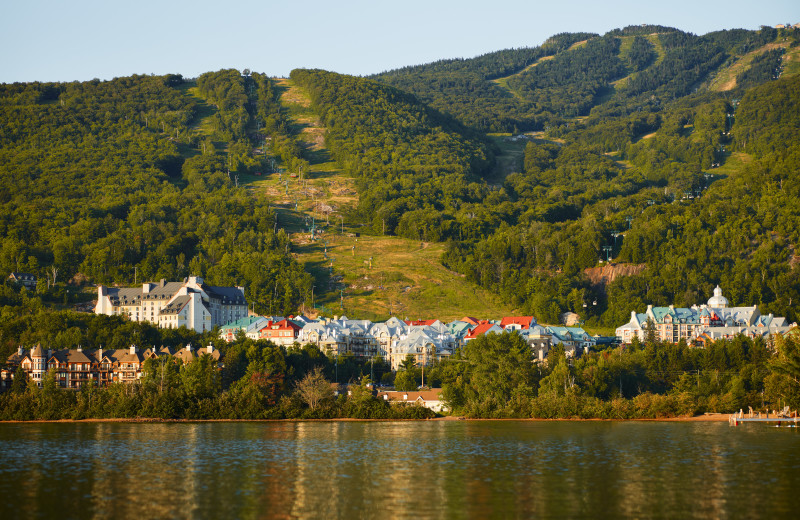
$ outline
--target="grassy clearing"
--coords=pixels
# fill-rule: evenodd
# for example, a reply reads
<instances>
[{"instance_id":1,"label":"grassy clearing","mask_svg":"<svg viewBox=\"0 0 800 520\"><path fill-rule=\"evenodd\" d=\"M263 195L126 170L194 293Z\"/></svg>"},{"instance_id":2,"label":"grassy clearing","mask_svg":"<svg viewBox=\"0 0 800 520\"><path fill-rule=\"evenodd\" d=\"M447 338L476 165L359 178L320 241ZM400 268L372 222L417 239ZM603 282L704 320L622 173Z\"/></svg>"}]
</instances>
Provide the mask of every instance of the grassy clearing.
<instances>
[{"instance_id":1,"label":"grassy clearing","mask_svg":"<svg viewBox=\"0 0 800 520\"><path fill-rule=\"evenodd\" d=\"M294 249L317 280L315 303L319 311L329 315L343 313L351 317L382 320L392 315L412 319L438 318L444 320L452 320L468 315L487 318L513 314L514 310L503 304L492 294L466 281L462 275L448 270L441 265L440 258L445 248L444 244L427 243L394 237L364 236L357 237L345 228L345 235L341 234L335 225L331 225L321 240L310 242L306 234Z\"/></svg>"},{"instance_id":2,"label":"grassy clearing","mask_svg":"<svg viewBox=\"0 0 800 520\"><path fill-rule=\"evenodd\" d=\"M523 74L531 70L538 65L546 61L552 60L555 56L546 56L539 59L532 64L515 73L508 76L491 80L494 83L510 93L516 98L524 101L526 99L517 91L512 89L508 84L510 78ZM578 43L569 48L574 48ZM586 42L578 42L582 44Z\"/></svg>"},{"instance_id":3,"label":"grassy clearing","mask_svg":"<svg viewBox=\"0 0 800 520\"><path fill-rule=\"evenodd\" d=\"M783 69L782 77L800 74L800 47L789 48L784 55L783 62L784 71Z\"/></svg>"},{"instance_id":4,"label":"grassy clearing","mask_svg":"<svg viewBox=\"0 0 800 520\"><path fill-rule=\"evenodd\" d=\"M511 90L508 86L508 82L509 78L523 74L526 72L531 70L535 67L544 62L554 59L555 55L542 57L532 64L529 65L517 72L508 76L491 80L494 83L502 87L521 99L521 96L515 91ZM577 42L571 45L565 52L567 52L580 47L586 44L589 40L582 40L584 41Z\"/></svg>"},{"instance_id":5,"label":"grassy clearing","mask_svg":"<svg viewBox=\"0 0 800 520\"><path fill-rule=\"evenodd\" d=\"M307 313L344 314L354 318L385 319L392 314L413 319L431 317L450 320L469 315L490 318L513 314L513 310L488 292L465 280L463 276L446 269L439 260L444 250L444 244L422 243L395 237L356 236L360 228L344 216L352 213L358 202L354 179L344 174L330 158L324 144L325 129L312 109L308 97L288 80L278 80L282 105L288 113L312 163L302 179L285 172L260 175L241 175L239 181L253 196L267 198L278 216L278 226L291 235L294 257L315 277L315 311L307 301ZM191 130L201 135L210 136L215 132L210 121L216 109L200 96L195 85L185 85L185 91L199 104L198 116ZM525 142L501 145L503 156L510 162L521 161ZM312 240L307 227L313 219L318 239ZM344 312L341 306L343 294Z\"/></svg>"},{"instance_id":6,"label":"grassy clearing","mask_svg":"<svg viewBox=\"0 0 800 520\"><path fill-rule=\"evenodd\" d=\"M662 44L656 32L645 37L653 44L657 57L645 70L663 61L665 52ZM597 104L607 101L613 94L617 88L624 88L631 79L642 71L634 72L610 83L612 89L610 95L603 96L602 101L598 102ZM624 37L620 37L621 41L619 56L622 60L626 59L632 47L634 36L628 36Z\"/></svg>"},{"instance_id":7,"label":"grassy clearing","mask_svg":"<svg viewBox=\"0 0 800 520\"><path fill-rule=\"evenodd\" d=\"M194 100L197 105L194 122L190 129L194 132L204 136L213 136L214 132L213 123L211 118L217 111L216 106L209 104L205 98L201 96L195 82L188 82L180 87L183 90Z\"/></svg>"},{"instance_id":8,"label":"grassy clearing","mask_svg":"<svg viewBox=\"0 0 800 520\"><path fill-rule=\"evenodd\" d=\"M354 179L342 172L330 158L324 142L325 129L312 109L307 96L289 80L278 80L282 105L290 116L312 165L302 179L286 173L276 173L259 176L245 176L241 179L254 196L267 198L278 215L278 225L291 235L294 257L315 277L314 310L311 301L306 301L306 312L312 316L322 313L326 315L343 314L353 318L385 319L392 315L413 318L456 319L468 314L484 317L498 317L513 312L494 296L441 265L440 259L445 245L425 243L394 237L364 236L362 227L350 217L359 201ZM510 156L521 158L525 142L502 148ZM309 225L315 225L315 240L310 236Z\"/></svg>"},{"instance_id":9,"label":"grassy clearing","mask_svg":"<svg viewBox=\"0 0 800 520\"><path fill-rule=\"evenodd\" d=\"M748 53L742 56L729 66L723 69L719 70L710 82L707 88L711 91L724 92L732 90L736 87L736 77L747 70L755 57L773 49L788 47L788 42L781 42L779 43L771 43ZM793 52L797 57L797 49ZM786 63L786 57L783 62Z\"/></svg>"},{"instance_id":10,"label":"grassy clearing","mask_svg":"<svg viewBox=\"0 0 800 520\"><path fill-rule=\"evenodd\" d=\"M741 172L742 169L753 160L750 155L742 152L727 152L725 155L725 161L720 167L709 170L710 173L724 177L733 176Z\"/></svg>"},{"instance_id":11,"label":"grassy clearing","mask_svg":"<svg viewBox=\"0 0 800 520\"><path fill-rule=\"evenodd\" d=\"M645 37L654 45L654 49L657 55L657 58L651 66L660 64L664 60L665 54L665 50L661 41L659 37L659 33L653 33Z\"/></svg>"}]
</instances>

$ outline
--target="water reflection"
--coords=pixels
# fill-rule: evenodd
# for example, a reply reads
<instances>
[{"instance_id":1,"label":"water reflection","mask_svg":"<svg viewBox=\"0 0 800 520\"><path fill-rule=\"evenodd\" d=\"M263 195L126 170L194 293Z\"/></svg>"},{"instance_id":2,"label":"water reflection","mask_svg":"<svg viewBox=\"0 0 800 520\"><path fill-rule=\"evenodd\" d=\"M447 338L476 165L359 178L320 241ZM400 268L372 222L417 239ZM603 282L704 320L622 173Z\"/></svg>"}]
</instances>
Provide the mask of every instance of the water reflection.
<instances>
[{"instance_id":1,"label":"water reflection","mask_svg":"<svg viewBox=\"0 0 800 520\"><path fill-rule=\"evenodd\" d=\"M0 424L0 491L12 516L98 518L175 517L296 518L338 517L445 518L527 516L551 518L597 516L629 517L665 517L788 516L793 502L794 487L800 479L800 466L795 457L800 438L795 430L706 423L517 422L375 422L136 424L122 423Z\"/></svg>"}]
</instances>

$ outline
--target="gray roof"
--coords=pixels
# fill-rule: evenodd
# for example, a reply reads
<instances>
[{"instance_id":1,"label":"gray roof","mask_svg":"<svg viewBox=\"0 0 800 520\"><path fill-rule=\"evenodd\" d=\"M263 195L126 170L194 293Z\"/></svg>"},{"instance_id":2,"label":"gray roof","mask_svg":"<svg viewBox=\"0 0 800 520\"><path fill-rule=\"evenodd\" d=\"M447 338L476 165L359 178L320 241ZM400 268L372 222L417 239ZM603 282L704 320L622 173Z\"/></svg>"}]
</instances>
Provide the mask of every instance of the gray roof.
<instances>
[{"instance_id":1,"label":"gray roof","mask_svg":"<svg viewBox=\"0 0 800 520\"><path fill-rule=\"evenodd\" d=\"M141 287L137 288L112 288L110 287L107 289L109 298L115 306L121 303L124 305L139 304L142 297L143 292Z\"/></svg>"},{"instance_id":2,"label":"gray roof","mask_svg":"<svg viewBox=\"0 0 800 520\"><path fill-rule=\"evenodd\" d=\"M160 315L165 315L178 314L191 300L191 296L178 296L167 305L163 307L160 311Z\"/></svg>"},{"instance_id":3,"label":"gray roof","mask_svg":"<svg viewBox=\"0 0 800 520\"><path fill-rule=\"evenodd\" d=\"M142 294L142 298L148 300L168 300L184 286L184 282L165 282L164 285L158 284L154 287L146 294ZM140 293L142 292L140 288Z\"/></svg>"},{"instance_id":4,"label":"gray roof","mask_svg":"<svg viewBox=\"0 0 800 520\"><path fill-rule=\"evenodd\" d=\"M245 298L243 293L238 287L209 286L203 285L202 287L209 295L211 297L222 300L223 304L245 305Z\"/></svg>"}]
</instances>

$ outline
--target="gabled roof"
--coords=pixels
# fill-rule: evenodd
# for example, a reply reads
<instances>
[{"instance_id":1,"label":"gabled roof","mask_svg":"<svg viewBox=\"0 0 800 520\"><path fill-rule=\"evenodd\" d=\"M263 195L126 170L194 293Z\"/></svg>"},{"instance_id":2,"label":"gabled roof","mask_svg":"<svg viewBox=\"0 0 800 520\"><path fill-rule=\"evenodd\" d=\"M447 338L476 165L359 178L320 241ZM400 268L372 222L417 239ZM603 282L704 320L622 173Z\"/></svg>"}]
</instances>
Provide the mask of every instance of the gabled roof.
<instances>
[{"instance_id":1,"label":"gabled roof","mask_svg":"<svg viewBox=\"0 0 800 520\"><path fill-rule=\"evenodd\" d=\"M377 397L380 399L384 399L401 402L414 402L420 400L427 402L434 401L441 401L442 388L435 388L435 389L419 391L388 391L378 392Z\"/></svg>"},{"instance_id":2,"label":"gabled roof","mask_svg":"<svg viewBox=\"0 0 800 520\"><path fill-rule=\"evenodd\" d=\"M67 351L67 362L72 363L90 363L93 361L81 350L71 349Z\"/></svg>"},{"instance_id":3,"label":"gabled roof","mask_svg":"<svg viewBox=\"0 0 800 520\"><path fill-rule=\"evenodd\" d=\"M116 362L123 363L140 363L143 359L141 353L137 351L136 353L131 353L129 349L120 349L114 351L114 358Z\"/></svg>"},{"instance_id":4,"label":"gabled roof","mask_svg":"<svg viewBox=\"0 0 800 520\"><path fill-rule=\"evenodd\" d=\"M9 365L15 364L19 364L25 357L28 357L26 353L23 350L23 354L19 354L19 352L15 352L8 357L7 361Z\"/></svg>"},{"instance_id":5,"label":"gabled roof","mask_svg":"<svg viewBox=\"0 0 800 520\"><path fill-rule=\"evenodd\" d=\"M413 326L431 326L435 324L438 320L434 319L430 319L428 320L407 320L405 321L406 325Z\"/></svg>"},{"instance_id":6,"label":"gabled roof","mask_svg":"<svg viewBox=\"0 0 800 520\"><path fill-rule=\"evenodd\" d=\"M180 313L184 308L191 300L191 296L179 296L175 298L160 310L160 315L171 315Z\"/></svg>"},{"instance_id":7,"label":"gabled roof","mask_svg":"<svg viewBox=\"0 0 800 520\"><path fill-rule=\"evenodd\" d=\"M185 363L189 363L196 358L196 353L189 348L182 348L172 355Z\"/></svg>"},{"instance_id":8,"label":"gabled roof","mask_svg":"<svg viewBox=\"0 0 800 520\"><path fill-rule=\"evenodd\" d=\"M483 321L475 326L465 338L466 339L473 339L480 335L488 333L500 333L504 332L502 328L495 324L487 321Z\"/></svg>"},{"instance_id":9,"label":"gabled roof","mask_svg":"<svg viewBox=\"0 0 800 520\"><path fill-rule=\"evenodd\" d=\"M393 316L384 322L387 327L405 327L405 322L396 317Z\"/></svg>"},{"instance_id":10,"label":"gabled roof","mask_svg":"<svg viewBox=\"0 0 800 520\"><path fill-rule=\"evenodd\" d=\"M243 329L246 333L259 330L262 325L270 321L270 320L260 316L249 316L228 324L221 327L220 332L222 334L226 334L232 332L236 332Z\"/></svg>"},{"instance_id":11,"label":"gabled roof","mask_svg":"<svg viewBox=\"0 0 800 520\"><path fill-rule=\"evenodd\" d=\"M135 288L112 288L110 287L106 289L107 291L107 295L113 305L131 305L136 304L138 305L142 298L143 292L141 287Z\"/></svg>"},{"instance_id":12,"label":"gabled roof","mask_svg":"<svg viewBox=\"0 0 800 520\"><path fill-rule=\"evenodd\" d=\"M303 327L288 319L284 319L278 322L273 322L269 321L263 324L257 329L259 332L265 329L276 330L285 330L289 329L293 331L300 331Z\"/></svg>"},{"instance_id":13,"label":"gabled roof","mask_svg":"<svg viewBox=\"0 0 800 520\"><path fill-rule=\"evenodd\" d=\"M33 274L20 272L11 272L9 276L10 279L18 281L36 281L37 277Z\"/></svg>"},{"instance_id":14,"label":"gabled roof","mask_svg":"<svg viewBox=\"0 0 800 520\"><path fill-rule=\"evenodd\" d=\"M585 330L580 327L570 327L548 326L547 329L551 334L561 340L568 340L589 341L593 339Z\"/></svg>"},{"instance_id":15,"label":"gabled roof","mask_svg":"<svg viewBox=\"0 0 800 520\"><path fill-rule=\"evenodd\" d=\"M144 293L140 288L139 290L143 299L152 300L167 300L171 298L185 285L181 282L164 282L155 285L155 287L151 288L148 293Z\"/></svg>"},{"instance_id":16,"label":"gabled roof","mask_svg":"<svg viewBox=\"0 0 800 520\"><path fill-rule=\"evenodd\" d=\"M147 348L143 353L143 357L146 358L167 356L171 356L173 354L170 348L163 346L157 347L153 346L152 348Z\"/></svg>"},{"instance_id":17,"label":"gabled roof","mask_svg":"<svg viewBox=\"0 0 800 520\"><path fill-rule=\"evenodd\" d=\"M511 317L503 317L500 324L501 328L505 328L509 325L520 325L522 329L527 329L536 323L534 316L513 316Z\"/></svg>"}]
</instances>

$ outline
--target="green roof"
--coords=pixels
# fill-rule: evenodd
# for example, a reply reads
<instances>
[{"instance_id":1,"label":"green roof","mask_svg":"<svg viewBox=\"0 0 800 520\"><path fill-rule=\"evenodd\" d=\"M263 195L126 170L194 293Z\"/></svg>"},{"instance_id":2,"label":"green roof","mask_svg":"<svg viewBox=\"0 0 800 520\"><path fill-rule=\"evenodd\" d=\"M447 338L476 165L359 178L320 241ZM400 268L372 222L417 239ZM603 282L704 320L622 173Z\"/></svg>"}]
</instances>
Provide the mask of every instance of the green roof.
<instances>
[{"instance_id":1,"label":"green roof","mask_svg":"<svg viewBox=\"0 0 800 520\"><path fill-rule=\"evenodd\" d=\"M247 316L249 317L242 318L236 321L237 322L230 323L220 328L220 330L235 329L245 329L254 323L263 318L255 316Z\"/></svg>"}]
</instances>

